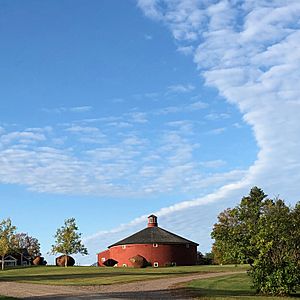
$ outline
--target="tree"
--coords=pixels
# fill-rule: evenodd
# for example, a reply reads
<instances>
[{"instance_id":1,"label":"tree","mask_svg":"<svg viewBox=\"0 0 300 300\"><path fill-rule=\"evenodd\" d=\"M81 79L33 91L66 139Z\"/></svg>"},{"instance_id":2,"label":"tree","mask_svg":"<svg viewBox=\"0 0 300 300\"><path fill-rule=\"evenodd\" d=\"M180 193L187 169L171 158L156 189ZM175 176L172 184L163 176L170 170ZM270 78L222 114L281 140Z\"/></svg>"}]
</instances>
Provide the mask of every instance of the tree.
<instances>
[{"instance_id":1,"label":"tree","mask_svg":"<svg viewBox=\"0 0 300 300\"><path fill-rule=\"evenodd\" d=\"M252 264L258 254L257 250L255 246L255 241L258 230L258 226L257 225L264 206L269 200L264 198L268 197L259 187L253 187L250 191L249 195L242 198L240 205L239 205L232 209L229 208L220 213L218 217L218 223L215 224L211 235L215 240L214 247L214 252L218 253L217 258L218 256L221 263L244 263L246 262Z\"/></svg>"},{"instance_id":2,"label":"tree","mask_svg":"<svg viewBox=\"0 0 300 300\"><path fill-rule=\"evenodd\" d=\"M267 199L265 193L260 189L255 187L251 189L249 196L243 198L240 204L233 209L228 209L220 214L218 218L218 223L214 225L212 236L215 240L213 249L218 255L223 260L234 258L240 263L247 262L251 262L251 268L249 274L252 279L253 285L259 293L278 295L285 295L294 292L296 288L300 283L300 248L299 244L300 236L300 202L292 209L285 205L284 201L277 198L273 200Z\"/></svg>"},{"instance_id":3,"label":"tree","mask_svg":"<svg viewBox=\"0 0 300 300\"><path fill-rule=\"evenodd\" d=\"M7 218L9 219L3 220L0 224L0 255L2 260L2 264L1 266L2 270L4 270L5 264L5 256L13 249L15 233L16 227L12 225L11 219Z\"/></svg>"},{"instance_id":4,"label":"tree","mask_svg":"<svg viewBox=\"0 0 300 300\"><path fill-rule=\"evenodd\" d=\"M83 244L82 245L81 236L82 234L78 232L78 228L75 221L75 218L65 219L64 226L60 227L62 228L57 229L55 236L55 245L52 245L51 253L54 254L58 253L62 253L65 257L65 267L67 267L67 259L68 255L81 253L79 254L86 255L89 253Z\"/></svg>"},{"instance_id":5,"label":"tree","mask_svg":"<svg viewBox=\"0 0 300 300\"><path fill-rule=\"evenodd\" d=\"M199 250L197 253L197 264L200 265L210 265L214 264L214 254L212 252L208 253L204 253L206 254L204 256Z\"/></svg>"},{"instance_id":6,"label":"tree","mask_svg":"<svg viewBox=\"0 0 300 300\"><path fill-rule=\"evenodd\" d=\"M271 201L265 206L264 211L259 223L259 230L256 243L259 254L257 259L254 262L253 267L249 273L252 278L253 285L259 292L267 294L286 295L295 291L300 282L299 254L299 239L297 244L293 233L299 237L299 232L300 228L296 228L293 218L293 210L286 206L283 200L276 199Z\"/></svg>"},{"instance_id":7,"label":"tree","mask_svg":"<svg viewBox=\"0 0 300 300\"><path fill-rule=\"evenodd\" d=\"M17 252L22 252L23 249L26 249L28 253L31 258L34 258L40 255L40 244L38 241L38 239L28 235L27 233L17 233L15 236L14 241L15 247Z\"/></svg>"}]
</instances>

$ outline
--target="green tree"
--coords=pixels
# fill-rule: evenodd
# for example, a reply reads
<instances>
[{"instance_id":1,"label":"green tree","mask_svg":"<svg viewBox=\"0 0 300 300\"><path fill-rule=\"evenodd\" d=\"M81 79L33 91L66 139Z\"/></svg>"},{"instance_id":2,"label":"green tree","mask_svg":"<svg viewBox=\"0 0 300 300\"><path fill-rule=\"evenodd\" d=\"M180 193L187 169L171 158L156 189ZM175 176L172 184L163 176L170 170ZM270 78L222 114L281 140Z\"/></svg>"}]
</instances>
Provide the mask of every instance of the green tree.
<instances>
[{"instance_id":1,"label":"green tree","mask_svg":"<svg viewBox=\"0 0 300 300\"><path fill-rule=\"evenodd\" d=\"M11 219L7 219L3 220L0 224L0 255L2 260L1 269L4 270L5 264L5 258L8 253L13 250L14 244L14 239L15 235L16 227L12 225Z\"/></svg>"},{"instance_id":2,"label":"green tree","mask_svg":"<svg viewBox=\"0 0 300 300\"><path fill-rule=\"evenodd\" d=\"M242 198L240 205L239 205L232 209L227 209L220 213L218 217L218 223L215 224L211 236L215 239L214 248L214 252L218 253L217 257L218 257L221 263L244 263L246 262L252 264L258 255L258 252L255 245L256 236L259 229L257 225L261 215L264 205L270 200L266 199L267 195L259 187L253 187L250 191L249 195Z\"/></svg>"},{"instance_id":3,"label":"green tree","mask_svg":"<svg viewBox=\"0 0 300 300\"><path fill-rule=\"evenodd\" d=\"M15 248L17 252L22 252L23 249L26 249L31 258L35 258L35 257L40 255L40 244L38 240L38 239L28 235L27 233L17 233L15 236L14 240Z\"/></svg>"},{"instance_id":4,"label":"green tree","mask_svg":"<svg viewBox=\"0 0 300 300\"><path fill-rule=\"evenodd\" d=\"M274 201L270 201L264 208L264 212L261 217L258 224L259 230L256 239L256 246L258 253L258 257L254 262L253 267L249 273L253 281L253 285L258 292L266 294L286 295L295 291L300 279L299 256L299 240L296 242L294 234L299 236L300 227L296 228L293 218L293 210L286 206L283 200L279 199L275 199Z\"/></svg>"},{"instance_id":5,"label":"green tree","mask_svg":"<svg viewBox=\"0 0 300 300\"><path fill-rule=\"evenodd\" d=\"M300 204L298 203L293 210L285 205L284 201L280 199L271 200L266 198L266 196L260 188L255 187L251 189L249 196L243 197L240 204L232 209L228 209L218 215L218 223L214 225L212 236L215 240L213 250L219 262L227 262L233 260L240 263L248 262L252 265L249 274L252 279L253 285L259 293L279 295L285 295L293 292L300 283L300 247L299 243L300 239Z\"/></svg>"},{"instance_id":6,"label":"green tree","mask_svg":"<svg viewBox=\"0 0 300 300\"><path fill-rule=\"evenodd\" d=\"M82 234L78 232L78 228L75 221L75 218L65 219L64 226L60 227L62 228L57 229L55 236L55 243L52 247L51 252L52 254L61 253L65 256L65 267L67 267L67 256L73 254L77 254L79 253L87 256L88 252L84 245L82 244L81 237Z\"/></svg>"},{"instance_id":7,"label":"green tree","mask_svg":"<svg viewBox=\"0 0 300 300\"><path fill-rule=\"evenodd\" d=\"M212 236L215 240L212 251L220 264L235 263L239 262L240 252L239 242L240 237L237 233L238 228L237 209L227 209L219 214L218 219L218 223L215 224L213 229Z\"/></svg>"}]
</instances>

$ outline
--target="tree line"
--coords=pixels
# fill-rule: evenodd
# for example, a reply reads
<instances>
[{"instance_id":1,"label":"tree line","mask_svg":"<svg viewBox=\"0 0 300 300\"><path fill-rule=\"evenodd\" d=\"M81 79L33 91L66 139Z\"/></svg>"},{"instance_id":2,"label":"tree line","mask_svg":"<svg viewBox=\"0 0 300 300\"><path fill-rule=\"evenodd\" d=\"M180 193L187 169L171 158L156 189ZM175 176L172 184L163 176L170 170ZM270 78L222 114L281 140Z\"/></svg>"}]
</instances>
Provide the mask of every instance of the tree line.
<instances>
[{"instance_id":1,"label":"tree line","mask_svg":"<svg viewBox=\"0 0 300 300\"><path fill-rule=\"evenodd\" d=\"M25 250L32 260L41 255L40 250L40 244L37 238L32 237L26 233L16 233L17 228L12 223L11 218L0 221L0 246L1 268L3 271L5 267L5 260L8 255L13 255L21 253ZM80 233L76 224L75 218L65 219L64 225L57 229L55 236L55 242L52 246L49 254L55 254L60 253L65 256L64 262L66 268L67 267L68 255L81 253L79 254L87 255L88 253L87 248L83 244L81 238L82 234Z\"/></svg>"},{"instance_id":2,"label":"tree line","mask_svg":"<svg viewBox=\"0 0 300 300\"><path fill-rule=\"evenodd\" d=\"M269 199L263 190L257 187L253 187L250 191L249 195L242 198L240 204L233 208L229 208L220 213L218 217L218 221L214 226L211 236L215 240L212 250L215 262L223 264L228 263L246 263L250 264L250 269L248 273L252 281L253 286L258 293L276 295L285 295L293 293L300 285L300 201L293 207L287 205L281 198Z\"/></svg>"}]
</instances>

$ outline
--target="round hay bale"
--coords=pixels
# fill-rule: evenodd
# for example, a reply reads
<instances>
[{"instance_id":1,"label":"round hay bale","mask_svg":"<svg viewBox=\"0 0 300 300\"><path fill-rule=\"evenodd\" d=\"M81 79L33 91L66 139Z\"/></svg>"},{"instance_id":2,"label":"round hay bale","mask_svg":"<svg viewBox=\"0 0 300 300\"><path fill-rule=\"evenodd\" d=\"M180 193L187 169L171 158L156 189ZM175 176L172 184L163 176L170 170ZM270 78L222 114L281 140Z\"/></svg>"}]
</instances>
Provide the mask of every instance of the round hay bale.
<instances>
[{"instance_id":1,"label":"round hay bale","mask_svg":"<svg viewBox=\"0 0 300 300\"><path fill-rule=\"evenodd\" d=\"M141 255L137 255L135 256L134 256L129 259L132 264L134 268L143 268L147 266L148 265L148 261L142 256Z\"/></svg>"},{"instance_id":2,"label":"round hay bale","mask_svg":"<svg viewBox=\"0 0 300 300\"><path fill-rule=\"evenodd\" d=\"M44 259L44 257L38 256L34 258L32 262L33 265L46 265L47 263Z\"/></svg>"},{"instance_id":3,"label":"round hay bale","mask_svg":"<svg viewBox=\"0 0 300 300\"><path fill-rule=\"evenodd\" d=\"M64 255L62 255L56 258L56 266L60 266L64 267L65 266L65 262L66 256ZM74 266L75 262L74 258L70 256L67 256L67 266Z\"/></svg>"}]
</instances>

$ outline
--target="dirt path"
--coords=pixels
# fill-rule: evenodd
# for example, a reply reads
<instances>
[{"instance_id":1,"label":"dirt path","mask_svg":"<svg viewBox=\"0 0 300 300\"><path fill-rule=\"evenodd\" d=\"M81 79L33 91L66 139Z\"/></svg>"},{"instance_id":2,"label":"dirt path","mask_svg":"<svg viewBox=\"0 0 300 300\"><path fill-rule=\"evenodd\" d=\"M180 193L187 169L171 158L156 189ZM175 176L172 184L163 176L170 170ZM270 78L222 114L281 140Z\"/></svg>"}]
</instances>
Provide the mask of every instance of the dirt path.
<instances>
[{"instance_id":1,"label":"dirt path","mask_svg":"<svg viewBox=\"0 0 300 300\"><path fill-rule=\"evenodd\" d=\"M202 279L227 275L237 274L239 272L224 272L222 273L217 273L197 274L185 276L159 279L120 284L93 286L58 286L22 283L10 282L0 282L0 295L15 297L29 300L44 299L58 299L62 300L81 299L93 300L102 299L169 299L173 298L178 299L192 299L184 294L184 289L179 287L177 285L196 279Z\"/></svg>"}]
</instances>

